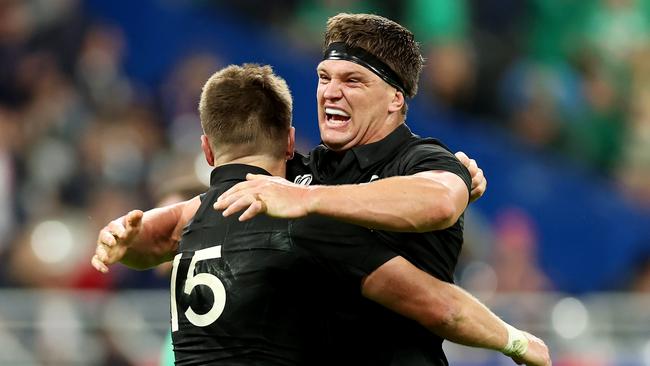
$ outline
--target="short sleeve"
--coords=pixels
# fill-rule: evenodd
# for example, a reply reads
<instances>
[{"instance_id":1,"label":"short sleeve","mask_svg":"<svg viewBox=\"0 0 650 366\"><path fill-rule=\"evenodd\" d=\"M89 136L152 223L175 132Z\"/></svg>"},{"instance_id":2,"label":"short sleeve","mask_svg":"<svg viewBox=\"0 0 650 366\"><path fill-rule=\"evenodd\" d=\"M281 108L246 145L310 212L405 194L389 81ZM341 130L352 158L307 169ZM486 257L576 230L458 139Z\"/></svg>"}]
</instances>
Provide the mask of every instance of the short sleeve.
<instances>
[{"instance_id":1,"label":"short sleeve","mask_svg":"<svg viewBox=\"0 0 650 366\"><path fill-rule=\"evenodd\" d=\"M469 172L465 166L447 149L434 140L421 140L420 143L414 145L407 149L401 159L402 165L400 173L404 175L412 175L420 172L438 170L447 171L458 175L465 183L469 192L471 192L471 177Z\"/></svg>"}]
</instances>

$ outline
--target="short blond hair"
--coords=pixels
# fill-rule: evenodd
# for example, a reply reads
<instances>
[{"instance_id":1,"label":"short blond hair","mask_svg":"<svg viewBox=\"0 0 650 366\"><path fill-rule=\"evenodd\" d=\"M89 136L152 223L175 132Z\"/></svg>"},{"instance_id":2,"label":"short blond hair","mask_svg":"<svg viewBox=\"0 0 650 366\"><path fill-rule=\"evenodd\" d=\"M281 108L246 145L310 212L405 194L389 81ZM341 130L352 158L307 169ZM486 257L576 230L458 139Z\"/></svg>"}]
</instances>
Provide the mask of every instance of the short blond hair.
<instances>
[{"instance_id":1,"label":"short blond hair","mask_svg":"<svg viewBox=\"0 0 650 366\"><path fill-rule=\"evenodd\" d=\"M275 74L269 65L245 64L243 65L231 65L213 74L203 87L199 105L200 118L203 130L214 148L237 146L250 153L263 153L278 157L284 155L288 133L291 126L292 114L292 99L290 91L285 80Z\"/></svg>"}]
</instances>

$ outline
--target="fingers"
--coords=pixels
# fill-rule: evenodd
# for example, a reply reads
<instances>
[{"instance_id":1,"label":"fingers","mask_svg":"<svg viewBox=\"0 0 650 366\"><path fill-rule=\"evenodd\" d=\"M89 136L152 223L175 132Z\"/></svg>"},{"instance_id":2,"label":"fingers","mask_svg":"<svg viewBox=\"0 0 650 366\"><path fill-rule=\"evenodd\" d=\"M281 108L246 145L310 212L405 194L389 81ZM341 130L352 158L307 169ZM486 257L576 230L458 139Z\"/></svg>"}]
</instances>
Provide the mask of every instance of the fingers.
<instances>
[{"instance_id":1,"label":"fingers","mask_svg":"<svg viewBox=\"0 0 650 366\"><path fill-rule=\"evenodd\" d=\"M266 206L262 200L255 200L244 212L239 218L239 221L245 221L250 219L261 213L267 212L266 211Z\"/></svg>"},{"instance_id":2,"label":"fingers","mask_svg":"<svg viewBox=\"0 0 650 366\"><path fill-rule=\"evenodd\" d=\"M117 238L122 238L126 237L127 234L126 229L120 222L116 221L111 221L107 226L106 228L110 234L111 234Z\"/></svg>"},{"instance_id":3,"label":"fingers","mask_svg":"<svg viewBox=\"0 0 650 366\"><path fill-rule=\"evenodd\" d=\"M483 170L479 168L475 160L469 158L464 152L460 151L455 154L455 155L468 170L470 174L472 181L472 194L474 194L474 191L479 192L485 190L486 183L484 175Z\"/></svg>"},{"instance_id":4,"label":"fingers","mask_svg":"<svg viewBox=\"0 0 650 366\"><path fill-rule=\"evenodd\" d=\"M468 170L471 176L473 177L478 169L478 165L474 159L470 159L464 152L460 151L455 154L455 155L458 159Z\"/></svg>"},{"instance_id":5,"label":"fingers","mask_svg":"<svg viewBox=\"0 0 650 366\"><path fill-rule=\"evenodd\" d=\"M237 184L219 196L213 206L214 210L226 210L229 212L228 214L239 211L240 210L229 211L227 209L243 197L250 196L257 194L255 191L255 187L251 184L247 184L250 182L244 182ZM239 208L243 209L244 207Z\"/></svg>"},{"instance_id":6,"label":"fingers","mask_svg":"<svg viewBox=\"0 0 650 366\"><path fill-rule=\"evenodd\" d=\"M143 216L143 212L140 210L133 210L128 213L126 217L126 231L129 232L139 231Z\"/></svg>"},{"instance_id":7,"label":"fingers","mask_svg":"<svg viewBox=\"0 0 650 366\"><path fill-rule=\"evenodd\" d=\"M455 154L455 155L464 166L465 164L466 168L469 164L469 158L464 152L460 151L456 153Z\"/></svg>"},{"instance_id":8,"label":"fingers","mask_svg":"<svg viewBox=\"0 0 650 366\"><path fill-rule=\"evenodd\" d=\"M483 169L477 168L477 172L472 177L472 187L475 188L480 186L483 182L484 178L484 174L482 170Z\"/></svg>"},{"instance_id":9,"label":"fingers","mask_svg":"<svg viewBox=\"0 0 650 366\"><path fill-rule=\"evenodd\" d=\"M236 200L226 206L222 214L225 217L229 216L244 209L248 210L257 200L253 195L248 194L237 198ZM219 202L215 203L215 209L219 203ZM227 200L230 201L230 199ZM242 221L240 217L241 222Z\"/></svg>"},{"instance_id":10,"label":"fingers","mask_svg":"<svg viewBox=\"0 0 650 366\"><path fill-rule=\"evenodd\" d=\"M105 274L109 272L109 270L107 266L100 260L97 254L92 257L91 261L91 265L98 271Z\"/></svg>"},{"instance_id":11,"label":"fingers","mask_svg":"<svg viewBox=\"0 0 650 366\"><path fill-rule=\"evenodd\" d=\"M114 235L106 229L103 229L100 233L99 237L98 244L110 246L114 246L116 244L116 240Z\"/></svg>"},{"instance_id":12,"label":"fingers","mask_svg":"<svg viewBox=\"0 0 650 366\"><path fill-rule=\"evenodd\" d=\"M247 174L247 180L249 176L253 177L251 181L241 182L236 184L218 197L217 202L228 198L233 195L250 189L253 187L257 186L259 179L255 176L259 175L251 174Z\"/></svg>"},{"instance_id":13,"label":"fingers","mask_svg":"<svg viewBox=\"0 0 650 366\"><path fill-rule=\"evenodd\" d=\"M245 211L239 216L239 221L245 221L250 219L261 213L265 213L267 209L265 204L259 195L250 193L246 194L238 193L224 199L224 200L215 202L213 208L217 210L223 210L222 215L226 217L243 210Z\"/></svg>"},{"instance_id":14,"label":"fingers","mask_svg":"<svg viewBox=\"0 0 650 366\"><path fill-rule=\"evenodd\" d=\"M214 210L224 210L224 216L228 216L233 213L239 210L230 209L234 203L239 201L242 197L246 197L246 195L238 192L233 193L226 196L227 191L226 193L222 194L213 205ZM239 208L243 209L244 207Z\"/></svg>"},{"instance_id":15,"label":"fingers","mask_svg":"<svg viewBox=\"0 0 650 366\"><path fill-rule=\"evenodd\" d=\"M249 181L259 180L262 179L269 178L269 176L260 174L256 174L248 173L246 176L246 180Z\"/></svg>"},{"instance_id":16,"label":"fingers","mask_svg":"<svg viewBox=\"0 0 650 366\"><path fill-rule=\"evenodd\" d=\"M465 165L472 176L476 175L476 174L479 169L477 164L475 160L473 159L469 159L467 164L465 164Z\"/></svg>"},{"instance_id":17,"label":"fingers","mask_svg":"<svg viewBox=\"0 0 650 366\"><path fill-rule=\"evenodd\" d=\"M487 180L485 178L481 169L479 169L476 175L472 177L472 187L470 195L470 201L473 202L479 198L485 193L487 184Z\"/></svg>"}]
</instances>

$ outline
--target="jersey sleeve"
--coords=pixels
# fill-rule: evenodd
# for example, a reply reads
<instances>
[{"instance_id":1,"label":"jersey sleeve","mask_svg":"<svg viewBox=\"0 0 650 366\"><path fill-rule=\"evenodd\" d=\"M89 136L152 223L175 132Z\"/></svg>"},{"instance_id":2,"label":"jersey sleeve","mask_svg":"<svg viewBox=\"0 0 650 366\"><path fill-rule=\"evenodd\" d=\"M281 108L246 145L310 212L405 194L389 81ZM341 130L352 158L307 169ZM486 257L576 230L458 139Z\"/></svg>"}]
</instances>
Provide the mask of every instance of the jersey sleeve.
<instances>
[{"instance_id":1,"label":"jersey sleeve","mask_svg":"<svg viewBox=\"0 0 650 366\"><path fill-rule=\"evenodd\" d=\"M434 140L430 141L424 140L407 150L401 160L402 161L401 174L408 175L412 175L420 172L438 170L447 171L458 175L465 183L469 192L471 192L471 177L469 172L465 166L447 149L443 146L439 144Z\"/></svg>"}]
</instances>

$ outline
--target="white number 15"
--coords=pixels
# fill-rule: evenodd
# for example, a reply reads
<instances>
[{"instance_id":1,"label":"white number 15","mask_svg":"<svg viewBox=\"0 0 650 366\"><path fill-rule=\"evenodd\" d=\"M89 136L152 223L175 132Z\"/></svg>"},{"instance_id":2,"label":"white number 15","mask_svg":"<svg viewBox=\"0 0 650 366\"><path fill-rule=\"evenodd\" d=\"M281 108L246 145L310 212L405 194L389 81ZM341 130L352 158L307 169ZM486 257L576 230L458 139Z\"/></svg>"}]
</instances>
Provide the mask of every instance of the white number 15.
<instances>
[{"instance_id":1,"label":"white number 15","mask_svg":"<svg viewBox=\"0 0 650 366\"><path fill-rule=\"evenodd\" d=\"M216 246L196 251L193 256L186 275L186 279L184 287L184 293L190 295L195 286L201 285L208 286L213 293L214 301L209 311L204 314L197 314L190 306L185 312L186 318L194 325L200 327L205 327L215 322L223 312L226 301L226 293L224 285L219 278L214 275L207 273L194 274L196 265L199 261L221 257L221 246ZM181 252L174 257L171 278L171 320L172 332L178 331L179 327L178 320L178 313L176 301L176 284L178 268L182 254Z\"/></svg>"}]
</instances>

